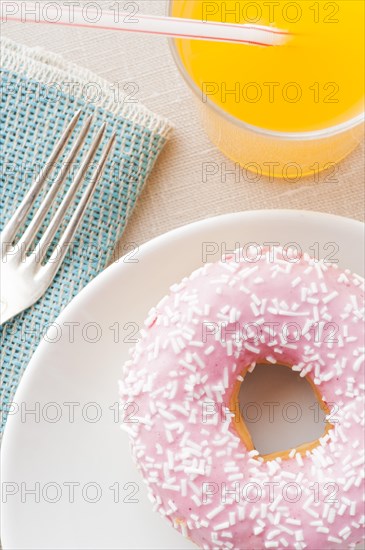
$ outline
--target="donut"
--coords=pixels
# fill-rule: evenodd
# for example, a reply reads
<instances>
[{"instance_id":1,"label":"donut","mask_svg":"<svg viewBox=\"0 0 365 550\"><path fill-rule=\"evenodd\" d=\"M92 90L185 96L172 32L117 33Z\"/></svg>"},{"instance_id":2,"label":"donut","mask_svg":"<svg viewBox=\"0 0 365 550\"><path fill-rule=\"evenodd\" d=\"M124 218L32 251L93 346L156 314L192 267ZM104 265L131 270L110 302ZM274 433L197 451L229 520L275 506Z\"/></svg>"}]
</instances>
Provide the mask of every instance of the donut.
<instances>
[{"instance_id":1,"label":"donut","mask_svg":"<svg viewBox=\"0 0 365 550\"><path fill-rule=\"evenodd\" d=\"M172 287L169 292L149 314L139 340L124 367L120 387L121 402L128 413L121 426L129 435L132 454L146 484L153 507L186 537L203 549L217 548L254 550L274 548L315 549L353 548L364 536L364 279L351 272L312 258L306 252L297 257L281 247L270 247L255 255L239 250L215 263L206 264ZM319 439L282 452L262 455L256 450L238 406L238 392L246 374L254 369L256 364L287 365L309 381L326 416L326 428ZM127 407L133 403L133 416Z\"/></svg>"}]
</instances>

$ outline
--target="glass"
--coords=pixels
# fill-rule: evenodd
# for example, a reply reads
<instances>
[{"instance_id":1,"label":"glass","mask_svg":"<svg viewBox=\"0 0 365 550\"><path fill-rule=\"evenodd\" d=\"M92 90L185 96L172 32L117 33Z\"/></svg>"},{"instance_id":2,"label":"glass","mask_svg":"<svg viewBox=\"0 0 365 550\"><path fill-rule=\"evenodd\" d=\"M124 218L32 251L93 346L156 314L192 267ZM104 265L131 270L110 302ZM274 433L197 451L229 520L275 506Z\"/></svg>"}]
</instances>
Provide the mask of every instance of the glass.
<instances>
[{"instance_id":1,"label":"glass","mask_svg":"<svg viewBox=\"0 0 365 550\"><path fill-rule=\"evenodd\" d=\"M193 92L200 115L206 132L213 143L228 157L239 164L246 170L253 172L259 176L264 175L270 178L283 178L287 180L297 180L302 177L317 174L323 170L332 168L340 161L355 149L362 139L364 132L364 111L338 124L322 129L310 131L276 131L250 124L228 112L210 98L195 82L185 66L179 53L176 39L170 39L170 46L174 60L185 81ZM169 0L169 15L176 15L174 7L178 0Z\"/></svg>"}]
</instances>

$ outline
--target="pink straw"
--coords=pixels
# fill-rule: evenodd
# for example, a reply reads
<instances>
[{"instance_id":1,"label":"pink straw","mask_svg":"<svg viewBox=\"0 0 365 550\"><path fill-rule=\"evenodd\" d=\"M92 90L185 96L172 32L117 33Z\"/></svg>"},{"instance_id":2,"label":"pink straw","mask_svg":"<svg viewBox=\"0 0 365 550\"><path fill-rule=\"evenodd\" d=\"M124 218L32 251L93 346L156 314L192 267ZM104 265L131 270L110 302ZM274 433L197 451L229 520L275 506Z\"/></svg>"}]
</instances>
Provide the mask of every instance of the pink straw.
<instances>
[{"instance_id":1,"label":"pink straw","mask_svg":"<svg viewBox=\"0 0 365 550\"><path fill-rule=\"evenodd\" d=\"M31 23L43 23L59 25L143 33L179 38L239 43L263 46L271 46L284 44L287 40L289 35L286 31L271 27L256 25L246 25L215 22L205 22L197 20L162 16L154 16L126 13L116 13L109 10L103 10L100 5L98 10L94 8L83 9L51 3L42 5L38 2L23 2L17 3L2 1L2 22L13 21Z\"/></svg>"}]
</instances>

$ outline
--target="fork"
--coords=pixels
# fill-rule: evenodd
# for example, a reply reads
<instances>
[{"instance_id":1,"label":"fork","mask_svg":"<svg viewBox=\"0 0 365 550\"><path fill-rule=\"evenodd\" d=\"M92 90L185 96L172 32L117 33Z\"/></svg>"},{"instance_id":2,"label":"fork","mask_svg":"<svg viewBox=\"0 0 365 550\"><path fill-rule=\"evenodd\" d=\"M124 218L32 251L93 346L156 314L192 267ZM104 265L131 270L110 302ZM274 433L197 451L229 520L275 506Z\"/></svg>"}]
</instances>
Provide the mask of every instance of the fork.
<instances>
[{"instance_id":1,"label":"fork","mask_svg":"<svg viewBox=\"0 0 365 550\"><path fill-rule=\"evenodd\" d=\"M0 325L4 323L39 300L50 285L59 269L81 222L108 159L116 137L115 132L103 147L99 161L65 229L60 230L63 221L77 193L85 179L89 167L100 147L106 128L106 122L101 126L93 140L90 148L84 157L69 187L34 250L29 254L32 245L50 208L54 203L59 190L69 172L69 168L77 156L89 133L93 120L93 116L88 117L78 132L74 130L81 116L81 111L77 111L57 143L44 167L40 171L21 203L0 234L0 266L1 270L0 287ZM53 182L30 222L18 240L16 238L45 182L53 170L54 164L74 137L74 141L64 161L66 168L59 170ZM45 257L51 245L56 245L49 258Z\"/></svg>"}]
</instances>

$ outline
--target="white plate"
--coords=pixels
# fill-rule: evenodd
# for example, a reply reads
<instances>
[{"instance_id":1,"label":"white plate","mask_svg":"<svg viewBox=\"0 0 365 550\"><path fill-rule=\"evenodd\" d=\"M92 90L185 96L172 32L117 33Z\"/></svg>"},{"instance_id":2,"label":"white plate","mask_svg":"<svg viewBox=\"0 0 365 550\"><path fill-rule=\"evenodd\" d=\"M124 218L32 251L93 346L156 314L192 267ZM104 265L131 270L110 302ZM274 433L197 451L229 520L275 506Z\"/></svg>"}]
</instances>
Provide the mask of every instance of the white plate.
<instances>
[{"instance_id":1,"label":"white plate","mask_svg":"<svg viewBox=\"0 0 365 550\"><path fill-rule=\"evenodd\" d=\"M356 221L324 214L298 211L256 211L227 215L196 223L168 233L144 245L129 260L136 258L138 263L129 263L124 259L111 266L86 287L61 314L57 321L57 327L49 331L48 341L43 340L33 357L18 389L15 401L20 410L9 416L2 448L3 507L2 512L2 541L5 549L143 549L186 549L195 547L176 532L150 508L143 485L129 455L127 438L114 420L116 408L112 405L118 401L117 382L130 344L123 341L135 326L131 323L141 324L147 312L166 292L169 286L202 264L202 243L219 243L204 246L217 251L209 260L218 259L226 242L227 250L253 242L278 242L283 245L295 241L305 250L316 246L321 257L332 253L341 266L363 274L363 225ZM39 418L26 412L25 408L39 410ZM70 483L79 483L74 488L74 499L70 498ZM98 422L90 422L96 413L103 415ZM71 328L65 323L74 323L74 338L70 338ZM98 342L91 343L97 332L102 333ZM74 421L71 423L71 408L74 407ZM61 416L57 422L50 422L56 415ZM115 342L118 325L120 341ZM100 495L98 502L89 501ZM137 495L128 497L137 488ZM36 494L26 492L35 488ZM136 498L139 503L127 502Z\"/></svg>"}]
</instances>

